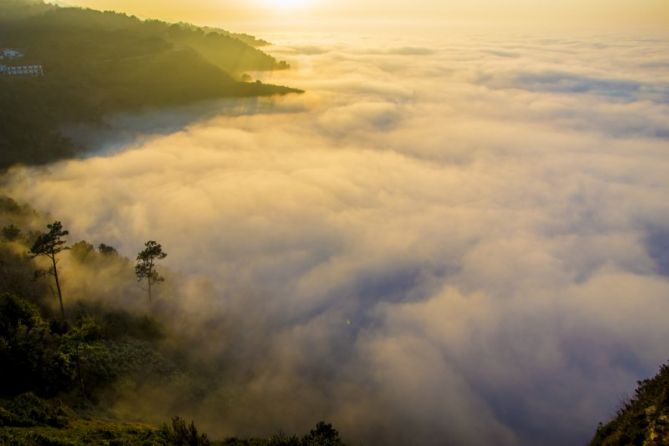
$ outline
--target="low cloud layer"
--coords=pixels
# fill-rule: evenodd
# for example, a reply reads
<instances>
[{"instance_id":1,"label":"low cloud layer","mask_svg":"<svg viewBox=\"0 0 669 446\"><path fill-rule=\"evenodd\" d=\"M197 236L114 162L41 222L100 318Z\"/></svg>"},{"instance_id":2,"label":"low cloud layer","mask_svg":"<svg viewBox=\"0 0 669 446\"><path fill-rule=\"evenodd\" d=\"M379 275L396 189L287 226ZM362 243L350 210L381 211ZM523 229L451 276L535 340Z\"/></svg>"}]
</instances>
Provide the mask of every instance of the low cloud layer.
<instances>
[{"instance_id":1,"label":"low cloud layer","mask_svg":"<svg viewBox=\"0 0 669 446\"><path fill-rule=\"evenodd\" d=\"M302 431L321 418L331 420L347 438L365 444L440 444L557 445L584 443L640 378L650 376L669 356L669 265L669 157L668 41L627 37L551 39L528 36L461 35L339 37L337 45L313 34L285 37L273 51L297 67L270 80L306 89L308 94L254 103L251 112L230 112L229 103L214 117L211 103L196 124L168 115L154 135L133 141L122 151L37 169L15 169L5 180L10 194L62 219L75 238L109 243L131 257L146 239L159 240L170 254L164 263L182 276L165 297L181 302L181 328L218 368L220 384L186 410L214 436ZM113 124L129 135L145 121L138 117L118 120ZM171 391L163 407L177 404L178 390Z\"/></svg>"}]
</instances>

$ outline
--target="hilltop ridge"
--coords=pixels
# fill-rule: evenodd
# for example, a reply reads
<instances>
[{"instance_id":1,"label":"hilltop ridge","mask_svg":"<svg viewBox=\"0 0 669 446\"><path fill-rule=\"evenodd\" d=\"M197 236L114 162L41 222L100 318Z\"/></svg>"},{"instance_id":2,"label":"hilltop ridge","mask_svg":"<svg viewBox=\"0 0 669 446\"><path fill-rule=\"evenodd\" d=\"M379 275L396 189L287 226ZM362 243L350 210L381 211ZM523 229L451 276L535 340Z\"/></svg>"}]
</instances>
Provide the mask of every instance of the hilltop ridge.
<instances>
[{"instance_id":1,"label":"hilltop ridge","mask_svg":"<svg viewBox=\"0 0 669 446\"><path fill-rule=\"evenodd\" d=\"M215 28L204 28L184 23L172 24L155 20L144 20L116 12L55 6L36 0L8 0L0 5L0 47L18 48L25 57L25 63L38 64L43 68L37 76L14 76L0 75L0 170L17 163L39 164L70 157L87 149L75 145L61 133L63 125L80 122L99 123L109 114L151 107L173 106L216 98L265 96L301 92L296 89L257 82L244 82L246 71L255 71L287 69L289 64L277 60L256 47L267 43L248 35L238 35Z\"/></svg>"},{"instance_id":2,"label":"hilltop ridge","mask_svg":"<svg viewBox=\"0 0 669 446\"><path fill-rule=\"evenodd\" d=\"M652 378L639 381L634 397L625 402L619 410L614 418L605 424L600 424L594 437L589 446L612 446L623 445L646 446L660 446L669 444L669 362L661 367L657 375Z\"/></svg>"}]
</instances>

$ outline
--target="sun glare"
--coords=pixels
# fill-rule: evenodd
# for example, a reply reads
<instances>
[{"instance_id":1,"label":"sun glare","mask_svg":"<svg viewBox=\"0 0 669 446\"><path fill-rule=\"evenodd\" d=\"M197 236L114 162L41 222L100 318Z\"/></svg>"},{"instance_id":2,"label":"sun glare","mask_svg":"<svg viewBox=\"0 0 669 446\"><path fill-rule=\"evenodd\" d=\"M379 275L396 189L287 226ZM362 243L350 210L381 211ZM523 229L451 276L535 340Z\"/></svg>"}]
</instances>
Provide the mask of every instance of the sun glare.
<instances>
[{"instance_id":1,"label":"sun glare","mask_svg":"<svg viewBox=\"0 0 669 446\"><path fill-rule=\"evenodd\" d=\"M309 0L261 0L262 4L267 8L279 11L291 10L295 10L304 8L312 2Z\"/></svg>"}]
</instances>

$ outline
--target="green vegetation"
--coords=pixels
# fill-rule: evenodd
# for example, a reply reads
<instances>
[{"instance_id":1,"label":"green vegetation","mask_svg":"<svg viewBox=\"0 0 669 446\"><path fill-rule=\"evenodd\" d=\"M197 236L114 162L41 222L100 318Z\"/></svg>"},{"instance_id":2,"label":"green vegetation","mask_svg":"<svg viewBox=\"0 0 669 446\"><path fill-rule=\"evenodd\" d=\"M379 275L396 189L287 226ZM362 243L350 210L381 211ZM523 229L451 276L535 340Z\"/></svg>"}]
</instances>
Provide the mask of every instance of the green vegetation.
<instances>
[{"instance_id":1,"label":"green vegetation","mask_svg":"<svg viewBox=\"0 0 669 446\"><path fill-rule=\"evenodd\" d=\"M0 170L16 163L35 164L71 157L84 149L76 146L60 133L64 125L80 122L99 123L107 115L114 112L183 104L220 97L249 97L291 93L299 90L255 82L241 82L245 71L285 69L289 66L255 48L261 41L212 28L202 28L186 24L171 24L154 20L144 21L123 14L76 8L64 8L29 0L4 0L0 5L0 46L20 48L27 56L21 63L39 63L44 66L45 76L34 78L0 77Z\"/></svg>"},{"instance_id":2,"label":"green vegetation","mask_svg":"<svg viewBox=\"0 0 669 446\"><path fill-rule=\"evenodd\" d=\"M279 434L267 439L244 439L230 438L220 443L221 445L230 446L343 446L345 445L340 438L339 433L334 429L332 425L324 422L318 422L315 428L301 438L295 435L289 436Z\"/></svg>"},{"instance_id":3,"label":"green vegetation","mask_svg":"<svg viewBox=\"0 0 669 446\"><path fill-rule=\"evenodd\" d=\"M669 364L664 364L656 376L639 382L633 398L625 403L619 410L615 418L605 425L599 425L594 439L590 442L590 446L616 446L620 445L649 446L660 446L669 444Z\"/></svg>"},{"instance_id":4,"label":"green vegetation","mask_svg":"<svg viewBox=\"0 0 669 446\"><path fill-rule=\"evenodd\" d=\"M136 264L123 257L111 246L102 243L96 248L85 240L75 243L67 250L59 250L63 279L69 279L67 313L59 312L57 295L40 272L45 265L54 266L52 254L65 246L63 225L57 222L47 225L48 232L39 232L46 219L10 198L0 196L0 389L0 445L108 445L201 446L221 444L231 446L343 446L338 433L330 424L320 423L304 437L277 435L270 438L211 440L192 423L177 416L161 426L142 423L140 419L119 419L112 409L115 402L131 393L133 397L148 384L165 388L178 381L186 397L217 386L218 364L210 370L199 359L189 357L189 344L179 342L180 334L170 332L161 312L147 313L143 306L126 307L122 301L106 302L94 294L73 299L76 281L96 272L109 270L106 280L117 280L119 285L134 282L134 266L164 258L162 247L153 241L145 244ZM155 263L142 270L155 279ZM28 252L31 245L33 254L45 252L45 256L36 257Z\"/></svg>"},{"instance_id":5,"label":"green vegetation","mask_svg":"<svg viewBox=\"0 0 669 446\"><path fill-rule=\"evenodd\" d=\"M170 424L165 424L159 428L141 423L129 423L107 418L94 418L79 415L59 401L46 401L29 392L10 400L0 401L0 444L23 446L42 445L51 446L105 445L186 446L206 446L211 445L205 434L200 434L194 424L187 425L185 421L178 417L173 418Z\"/></svg>"},{"instance_id":6,"label":"green vegetation","mask_svg":"<svg viewBox=\"0 0 669 446\"><path fill-rule=\"evenodd\" d=\"M94 400L99 390L105 389L121 376L136 379L149 375L169 374L176 371L176 365L157 349L161 336L161 329L155 320L121 311L106 311L80 304L74 313L75 317L64 322L46 317L37 305L25 299L9 294L1 294L0 299L0 358L3 366L0 372L0 396L13 396L26 392L34 392L40 396L50 397L73 392L88 399Z\"/></svg>"},{"instance_id":7,"label":"green vegetation","mask_svg":"<svg viewBox=\"0 0 669 446\"><path fill-rule=\"evenodd\" d=\"M276 435L270 438L237 439L233 438L220 441L211 441L205 433L200 433L194 423L188 423L178 416L158 428L142 423L130 423L107 418L93 418L79 416L61 403L56 401L50 402L42 400L32 394L24 394L11 401L0 402L0 444L16 446L78 446L82 445L129 446L139 445L148 446L344 446L337 432L331 425L320 422L315 428L301 438L294 436ZM6 420L10 424L3 424Z\"/></svg>"},{"instance_id":8,"label":"green vegetation","mask_svg":"<svg viewBox=\"0 0 669 446\"><path fill-rule=\"evenodd\" d=\"M7 427L0 429L0 444L19 446L66 446L89 445L103 445L107 446L126 445L167 446L175 443L169 443L158 436L156 431L153 427L137 423L124 423L111 420L75 418L69 422L67 428L60 428L48 426L34 426L29 428L21 427Z\"/></svg>"}]
</instances>

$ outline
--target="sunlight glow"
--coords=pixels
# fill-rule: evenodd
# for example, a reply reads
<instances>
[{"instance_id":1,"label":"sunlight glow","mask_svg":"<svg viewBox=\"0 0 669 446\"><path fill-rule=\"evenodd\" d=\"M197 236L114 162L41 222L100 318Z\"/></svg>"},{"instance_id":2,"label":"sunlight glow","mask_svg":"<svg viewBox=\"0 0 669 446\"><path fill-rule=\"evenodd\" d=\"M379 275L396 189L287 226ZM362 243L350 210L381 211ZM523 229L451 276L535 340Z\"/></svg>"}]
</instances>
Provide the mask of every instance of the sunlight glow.
<instances>
[{"instance_id":1,"label":"sunlight glow","mask_svg":"<svg viewBox=\"0 0 669 446\"><path fill-rule=\"evenodd\" d=\"M260 0L261 5L265 8L271 9L277 11L286 11L290 10L292 11L304 8L308 6L313 2L310 0Z\"/></svg>"}]
</instances>

